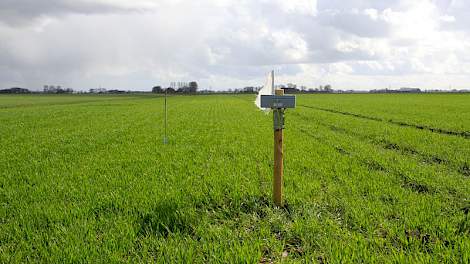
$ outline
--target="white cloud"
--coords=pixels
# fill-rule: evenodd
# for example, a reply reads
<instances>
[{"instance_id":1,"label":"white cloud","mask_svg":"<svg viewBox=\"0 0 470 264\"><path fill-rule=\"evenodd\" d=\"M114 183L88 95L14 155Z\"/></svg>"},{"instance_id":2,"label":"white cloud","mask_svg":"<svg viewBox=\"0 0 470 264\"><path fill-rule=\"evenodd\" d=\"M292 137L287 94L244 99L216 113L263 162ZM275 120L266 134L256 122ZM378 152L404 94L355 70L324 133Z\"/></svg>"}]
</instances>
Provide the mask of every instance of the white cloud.
<instances>
[{"instance_id":1,"label":"white cloud","mask_svg":"<svg viewBox=\"0 0 470 264\"><path fill-rule=\"evenodd\" d=\"M290 13L299 14L312 15L316 15L317 11L317 1L315 0L292 0L288 1L282 0L277 0L277 2L281 5L283 9Z\"/></svg>"},{"instance_id":2,"label":"white cloud","mask_svg":"<svg viewBox=\"0 0 470 264\"><path fill-rule=\"evenodd\" d=\"M278 72L279 81L296 83L309 86L331 83L334 87L346 89L371 89L392 85L417 86L433 88L449 87L449 82L456 88L469 88L470 40L468 27L470 4L462 0L401 0L393 1L351 0L297 0L293 1L207 0L194 1L174 0L52 0L46 1L22 0L0 2L0 87L19 86L38 88L45 84L59 84L76 88L87 88L101 86L129 89L148 89L155 84L167 85L171 81L197 79L204 87L223 88L262 84L266 72L274 67Z\"/></svg>"}]
</instances>

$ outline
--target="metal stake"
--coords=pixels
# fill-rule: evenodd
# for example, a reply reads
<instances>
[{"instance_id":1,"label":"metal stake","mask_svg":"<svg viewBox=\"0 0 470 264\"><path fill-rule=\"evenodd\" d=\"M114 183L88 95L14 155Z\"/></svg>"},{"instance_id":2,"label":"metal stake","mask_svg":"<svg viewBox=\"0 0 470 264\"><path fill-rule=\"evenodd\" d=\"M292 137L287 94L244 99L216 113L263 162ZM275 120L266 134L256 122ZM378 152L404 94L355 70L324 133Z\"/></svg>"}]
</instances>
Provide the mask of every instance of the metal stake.
<instances>
[{"instance_id":1,"label":"metal stake","mask_svg":"<svg viewBox=\"0 0 470 264\"><path fill-rule=\"evenodd\" d=\"M165 89L165 92L164 107L165 118L164 123L164 137L163 142L164 144L168 144L167 131L167 90L169 89Z\"/></svg>"}]
</instances>

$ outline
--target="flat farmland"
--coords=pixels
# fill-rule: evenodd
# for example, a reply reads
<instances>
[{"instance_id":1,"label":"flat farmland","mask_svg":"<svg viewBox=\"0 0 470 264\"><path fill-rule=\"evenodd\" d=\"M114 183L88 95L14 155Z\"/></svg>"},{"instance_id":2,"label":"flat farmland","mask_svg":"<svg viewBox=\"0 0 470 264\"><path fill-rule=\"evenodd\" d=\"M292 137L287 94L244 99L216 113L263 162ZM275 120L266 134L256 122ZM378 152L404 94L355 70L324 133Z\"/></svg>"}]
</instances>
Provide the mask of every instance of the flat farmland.
<instances>
[{"instance_id":1,"label":"flat farmland","mask_svg":"<svg viewBox=\"0 0 470 264\"><path fill-rule=\"evenodd\" d=\"M259 111L254 104L254 95L169 96L168 101L168 124L169 144L163 145L164 122L163 98L155 95L0 96L0 263L27 262L64 263L93 262L266 263L276 262L337 263L377 262L438 263L470 263L470 94L320 94L316 95L297 95L297 108L287 110L284 144L285 186L285 208L275 208L272 202L273 139L272 115Z\"/></svg>"}]
</instances>

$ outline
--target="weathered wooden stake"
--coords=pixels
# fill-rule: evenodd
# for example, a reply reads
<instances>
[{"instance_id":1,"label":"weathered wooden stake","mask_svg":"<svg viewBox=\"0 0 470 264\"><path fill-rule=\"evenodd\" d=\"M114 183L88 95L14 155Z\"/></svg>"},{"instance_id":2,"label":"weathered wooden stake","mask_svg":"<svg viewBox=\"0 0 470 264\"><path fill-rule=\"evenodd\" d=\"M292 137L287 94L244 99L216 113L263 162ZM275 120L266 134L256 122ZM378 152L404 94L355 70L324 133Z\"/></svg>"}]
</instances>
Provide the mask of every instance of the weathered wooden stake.
<instances>
[{"instance_id":1,"label":"weathered wooden stake","mask_svg":"<svg viewBox=\"0 0 470 264\"><path fill-rule=\"evenodd\" d=\"M274 120L274 166L273 189L273 196L275 205L279 207L283 207L283 115L284 109L279 108L274 110L273 116ZM285 94L283 89L275 89L275 95L281 96Z\"/></svg>"},{"instance_id":2,"label":"weathered wooden stake","mask_svg":"<svg viewBox=\"0 0 470 264\"><path fill-rule=\"evenodd\" d=\"M273 111L274 144L274 162L273 185L273 198L274 202L277 207L283 207L284 204L283 199L283 139L284 117L284 113L287 108L296 108L296 97L293 95L284 95L284 89L276 89L273 96L271 89L270 94L264 94L263 88L259 95L259 105L257 104L261 109L272 109ZM270 77L272 82L270 87L274 88L274 72L271 73Z\"/></svg>"}]
</instances>

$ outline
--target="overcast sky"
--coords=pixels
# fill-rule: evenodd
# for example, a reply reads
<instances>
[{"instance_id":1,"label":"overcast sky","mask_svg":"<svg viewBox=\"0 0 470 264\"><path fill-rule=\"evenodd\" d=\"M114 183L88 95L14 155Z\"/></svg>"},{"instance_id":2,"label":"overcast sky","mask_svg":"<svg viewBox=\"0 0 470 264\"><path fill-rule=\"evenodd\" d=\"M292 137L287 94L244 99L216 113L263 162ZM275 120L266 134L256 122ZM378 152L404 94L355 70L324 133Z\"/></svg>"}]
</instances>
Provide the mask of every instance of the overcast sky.
<instances>
[{"instance_id":1,"label":"overcast sky","mask_svg":"<svg viewBox=\"0 0 470 264\"><path fill-rule=\"evenodd\" d=\"M100 87L133 90L149 90L154 85L168 86L170 82L197 80L202 88L222 89L262 85L269 70L275 69L278 83L290 82L312 87L328 83L337 89L367 89L408 86L426 88L470 88L470 1L464 0L254 0L0 0L0 89L14 86L41 89L45 83L78 89L86 89Z\"/></svg>"}]
</instances>

